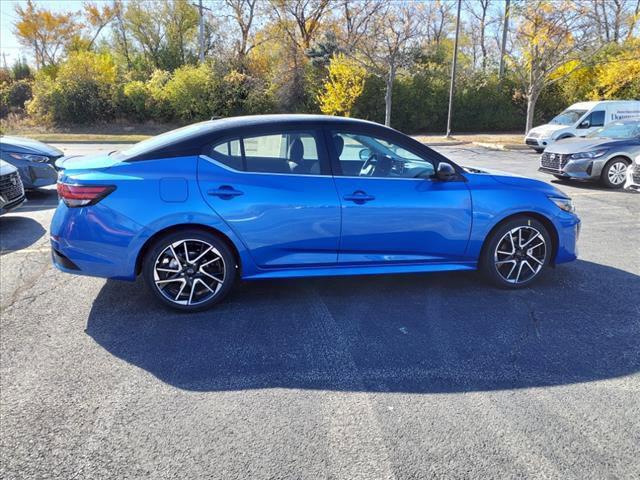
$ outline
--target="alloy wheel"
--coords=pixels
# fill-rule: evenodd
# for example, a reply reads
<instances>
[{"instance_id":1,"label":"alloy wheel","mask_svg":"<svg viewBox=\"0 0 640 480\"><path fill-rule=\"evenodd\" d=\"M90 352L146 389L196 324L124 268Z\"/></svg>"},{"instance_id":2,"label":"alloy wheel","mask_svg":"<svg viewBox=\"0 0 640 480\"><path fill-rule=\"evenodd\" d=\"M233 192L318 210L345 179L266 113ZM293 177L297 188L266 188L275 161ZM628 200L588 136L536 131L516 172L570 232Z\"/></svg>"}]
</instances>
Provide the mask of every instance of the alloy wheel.
<instances>
[{"instance_id":1,"label":"alloy wheel","mask_svg":"<svg viewBox=\"0 0 640 480\"><path fill-rule=\"evenodd\" d=\"M155 260L153 273L155 286L164 297L171 302L181 305L197 305L208 301L218 293L225 281L225 264L221 253L213 246L205 241L197 239L186 239L172 243L163 250Z\"/></svg>"},{"instance_id":2,"label":"alloy wheel","mask_svg":"<svg viewBox=\"0 0 640 480\"><path fill-rule=\"evenodd\" d=\"M507 232L498 242L494 255L494 263L497 272L507 283L520 284L529 281L541 271L545 263L547 252L546 240L539 230L530 226L519 226Z\"/></svg>"},{"instance_id":3,"label":"alloy wheel","mask_svg":"<svg viewBox=\"0 0 640 480\"><path fill-rule=\"evenodd\" d=\"M608 170L607 175L609 180L611 184L615 185L619 185L624 182L626 178L627 166L625 162L619 161L612 164Z\"/></svg>"}]
</instances>

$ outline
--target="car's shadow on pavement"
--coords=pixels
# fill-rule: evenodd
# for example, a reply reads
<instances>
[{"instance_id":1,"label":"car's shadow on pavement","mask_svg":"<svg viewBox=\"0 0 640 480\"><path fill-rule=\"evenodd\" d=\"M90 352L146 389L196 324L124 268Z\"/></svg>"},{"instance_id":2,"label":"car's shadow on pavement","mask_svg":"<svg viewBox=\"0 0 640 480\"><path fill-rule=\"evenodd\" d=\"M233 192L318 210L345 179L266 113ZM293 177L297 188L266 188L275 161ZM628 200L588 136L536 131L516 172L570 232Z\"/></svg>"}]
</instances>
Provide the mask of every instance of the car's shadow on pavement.
<instances>
[{"instance_id":1,"label":"car's shadow on pavement","mask_svg":"<svg viewBox=\"0 0 640 480\"><path fill-rule=\"evenodd\" d=\"M4 216L0 217L0 256L14 251L24 249L36 243L46 232L39 222L33 219L26 217L11 215L13 216Z\"/></svg>"},{"instance_id":2,"label":"car's shadow on pavement","mask_svg":"<svg viewBox=\"0 0 640 480\"><path fill-rule=\"evenodd\" d=\"M640 276L582 260L553 271L534 288L517 291L495 290L474 274L444 274L250 282L242 284L224 303L209 311L191 315L176 313L157 305L142 285L107 281L96 299L88 320L87 333L110 353L155 375L158 379L181 389L207 391L271 388L296 388L365 391L428 393L523 388L587 382L632 374L640 371L640 312L633 295L640 291Z\"/></svg>"}]
</instances>

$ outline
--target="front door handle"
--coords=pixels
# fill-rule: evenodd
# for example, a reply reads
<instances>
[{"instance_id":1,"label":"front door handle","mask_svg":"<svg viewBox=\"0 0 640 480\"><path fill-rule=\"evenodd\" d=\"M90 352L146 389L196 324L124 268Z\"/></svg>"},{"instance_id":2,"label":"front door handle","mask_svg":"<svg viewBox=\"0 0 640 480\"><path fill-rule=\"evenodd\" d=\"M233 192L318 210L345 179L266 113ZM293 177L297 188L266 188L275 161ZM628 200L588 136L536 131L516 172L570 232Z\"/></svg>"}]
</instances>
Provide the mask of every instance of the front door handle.
<instances>
[{"instance_id":1,"label":"front door handle","mask_svg":"<svg viewBox=\"0 0 640 480\"><path fill-rule=\"evenodd\" d=\"M358 190L349 195L345 195L343 198L344 200L351 201L357 204L363 204L369 201L375 200L375 196L366 194L364 191Z\"/></svg>"},{"instance_id":2,"label":"front door handle","mask_svg":"<svg viewBox=\"0 0 640 480\"><path fill-rule=\"evenodd\" d=\"M216 189L211 189L207 191L208 195L213 196L217 196L222 199L230 199L237 196L243 195L244 192L235 189L231 186L227 185L223 185Z\"/></svg>"}]
</instances>

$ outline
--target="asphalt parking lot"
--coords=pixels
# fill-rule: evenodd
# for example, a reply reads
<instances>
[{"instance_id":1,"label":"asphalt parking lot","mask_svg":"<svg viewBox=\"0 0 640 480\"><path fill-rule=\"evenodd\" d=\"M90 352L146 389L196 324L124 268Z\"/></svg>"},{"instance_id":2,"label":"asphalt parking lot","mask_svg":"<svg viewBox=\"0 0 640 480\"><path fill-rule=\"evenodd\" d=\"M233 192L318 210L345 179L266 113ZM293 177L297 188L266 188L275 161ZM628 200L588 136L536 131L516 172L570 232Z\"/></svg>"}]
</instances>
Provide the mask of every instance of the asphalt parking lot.
<instances>
[{"instance_id":1,"label":"asphalt parking lot","mask_svg":"<svg viewBox=\"0 0 640 480\"><path fill-rule=\"evenodd\" d=\"M215 310L189 316L173 313L155 304L140 282L134 284L61 274L50 265L47 227L57 200L54 189L31 193L28 204L0 218L1 316L0 343L0 478L294 478L298 479L539 478L640 478L640 195L583 184L561 184L537 171L537 157L534 153L493 151L463 146L437 148L464 165L493 168L555 182L574 199L583 223L579 261L556 268L531 289L512 292L491 289L475 274L443 274L331 279L267 281L243 284ZM63 145L67 153L89 153L98 147L89 145Z\"/></svg>"}]
</instances>

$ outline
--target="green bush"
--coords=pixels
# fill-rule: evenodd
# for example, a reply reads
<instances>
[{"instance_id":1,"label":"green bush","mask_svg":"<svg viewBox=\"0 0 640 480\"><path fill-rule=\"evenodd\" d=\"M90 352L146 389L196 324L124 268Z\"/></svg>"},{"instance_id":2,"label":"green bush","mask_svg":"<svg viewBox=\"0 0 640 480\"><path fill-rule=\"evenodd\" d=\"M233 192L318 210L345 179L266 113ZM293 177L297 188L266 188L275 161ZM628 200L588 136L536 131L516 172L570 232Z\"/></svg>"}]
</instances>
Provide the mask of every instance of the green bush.
<instances>
[{"instance_id":1,"label":"green bush","mask_svg":"<svg viewBox=\"0 0 640 480\"><path fill-rule=\"evenodd\" d=\"M32 98L32 91L31 82L27 80L19 80L10 84L8 88L7 99L9 107L15 107L20 109L24 109L25 103Z\"/></svg>"},{"instance_id":2,"label":"green bush","mask_svg":"<svg viewBox=\"0 0 640 480\"><path fill-rule=\"evenodd\" d=\"M44 121L51 121L57 123L92 123L96 121L112 118L114 114L113 94L116 83L116 66L109 54L97 54L90 52L79 52L72 55L64 62L60 66L56 73L42 72L36 76L33 101L29 103L28 109L29 113Z\"/></svg>"},{"instance_id":3,"label":"green bush","mask_svg":"<svg viewBox=\"0 0 640 480\"><path fill-rule=\"evenodd\" d=\"M132 81L122 85L122 92L120 98L120 104L118 109L118 113L125 118L133 119L139 122L147 120L150 116L151 96L149 90L143 81Z\"/></svg>"},{"instance_id":4,"label":"green bush","mask_svg":"<svg viewBox=\"0 0 640 480\"><path fill-rule=\"evenodd\" d=\"M215 109L214 105L217 100L214 91L214 84L211 69L205 64L198 66L184 66L174 71L172 78L164 85L163 94L171 107L174 117L183 121L194 121L208 119L214 114Z\"/></svg>"}]
</instances>

